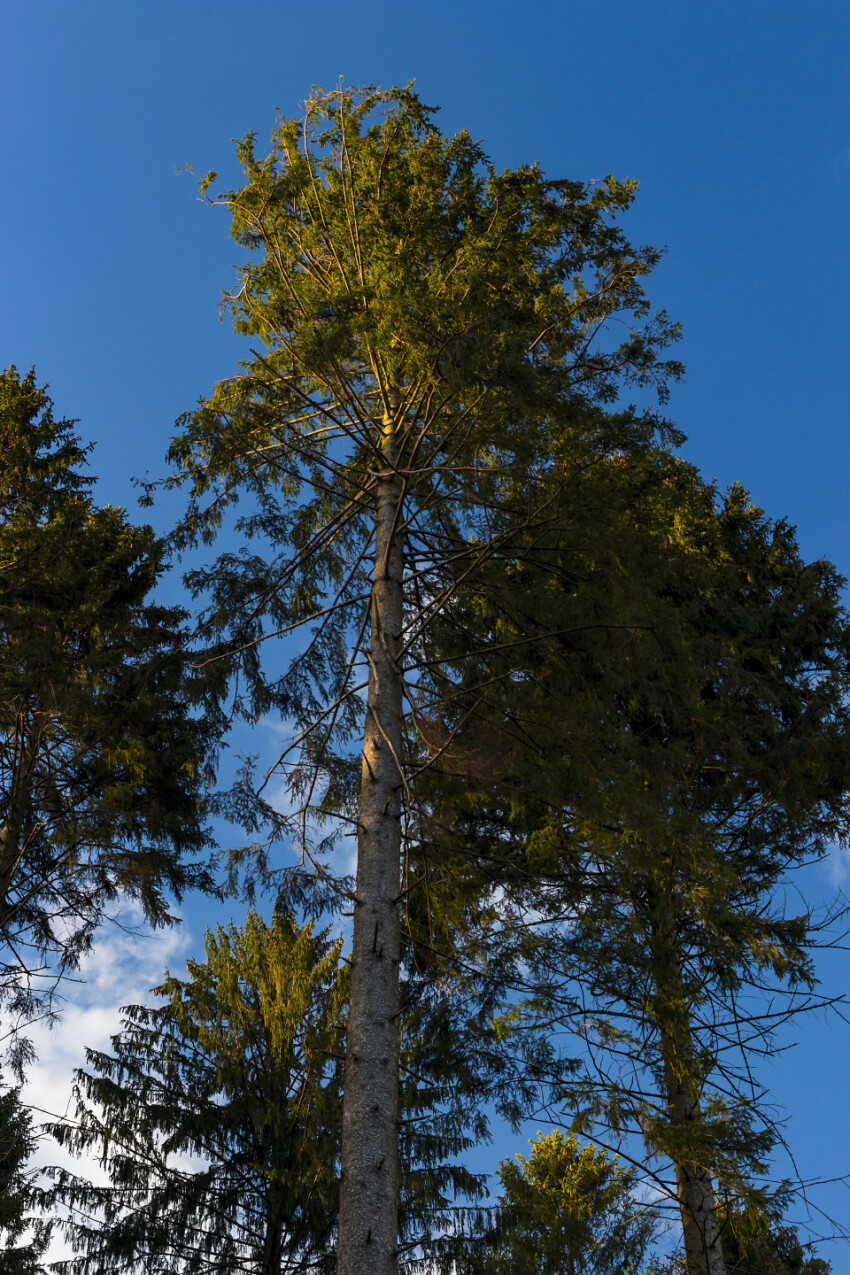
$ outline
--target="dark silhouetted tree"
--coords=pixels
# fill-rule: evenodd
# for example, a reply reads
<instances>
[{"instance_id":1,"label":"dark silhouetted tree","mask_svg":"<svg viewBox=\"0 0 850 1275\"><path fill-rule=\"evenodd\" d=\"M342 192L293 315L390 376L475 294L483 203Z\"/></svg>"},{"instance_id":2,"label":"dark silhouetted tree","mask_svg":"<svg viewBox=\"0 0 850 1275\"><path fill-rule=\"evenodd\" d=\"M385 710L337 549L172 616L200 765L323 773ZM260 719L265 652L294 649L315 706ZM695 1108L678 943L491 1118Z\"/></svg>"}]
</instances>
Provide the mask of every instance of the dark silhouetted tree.
<instances>
[{"instance_id":1,"label":"dark silhouetted tree","mask_svg":"<svg viewBox=\"0 0 850 1275\"><path fill-rule=\"evenodd\" d=\"M34 1172L27 1169L27 1162L36 1148L37 1141L30 1112L21 1102L19 1089L10 1088L0 1093L0 1275L36 1275L44 1269L41 1261L49 1239L49 1227L37 1209L41 1196L34 1183Z\"/></svg>"},{"instance_id":2,"label":"dark silhouetted tree","mask_svg":"<svg viewBox=\"0 0 850 1275\"><path fill-rule=\"evenodd\" d=\"M643 460L616 458L598 470L604 535L596 544L573 522L530 548L521 565L457 600L453 627L442 632L440 656L464 671L467 689L437 725L447 743L428 825L436 898L440 869L457 880L457 904L445 882L443 916L460 918L445 941L464 936L461 958L486 979L502 966L514 999L549 1037L560 1027L582 1041L586 1061L556 1102L584 1128L643 1138L651 1156L672 1164L691 1275L715 1275L725 1269L715 1193L752 1201L776 1133L752 1068L792 1014L819 1004L812 953L820 938L813 915L784 888L793 869L823 855L848 834L850 631L840 598L841 580L828 562L804 563L789 525L771 521L736 488L723 500L686 465L661 455ZM487 684L490 721L463 732L465 707ZM463 927L472 901L498 913L498 928Z\"/></svg>"},{"instance_id":3,"label":"dark silhouetted tree","mask_svg":"<svg viewBox=\"0 0 850 1275\"><path fill-rule=\"evenodd\" d=\"M205 847L202 802L210 725L193 719L187 705L190 664L184 649L183 612L147 600L164 568L164 546L148 527L134 527L118 507L97 508L88 490L92 481L81 472L86 456L68 420L55 420L50 399L31 373L21 379L13 367L0 375L0 983L11 1024L50 1010L55 979L77 966L97 927L117 899L134 900L154 926L170 922L169 896L213 884L195 855ZM18 1037L17 1063L27 1055Z\"/></svg>"}]
</instances>

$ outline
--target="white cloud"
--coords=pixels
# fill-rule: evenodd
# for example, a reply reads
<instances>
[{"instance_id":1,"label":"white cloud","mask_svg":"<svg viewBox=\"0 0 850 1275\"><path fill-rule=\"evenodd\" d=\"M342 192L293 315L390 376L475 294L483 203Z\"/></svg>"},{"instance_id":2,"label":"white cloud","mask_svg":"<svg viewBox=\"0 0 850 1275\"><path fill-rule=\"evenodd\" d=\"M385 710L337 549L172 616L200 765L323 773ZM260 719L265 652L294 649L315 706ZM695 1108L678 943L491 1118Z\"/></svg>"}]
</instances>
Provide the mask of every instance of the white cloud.
<instances>
[{"instance_id":1,"label":"white cloud","mask_svg":"<svg viewBox=\"0 0 850 1275\"><path fill-rule=\"evenodd\" d=\"M63 986L64 1006L61 1019L52 1029L37 1024L30 1032L39 1058L28 1070L22 1098L33 1110L34 1122L73 1114L72 1088L74 1069L85 1066L85 1047L109 1051L111 1038L121 1029L121 1008L128 1004L151 1003L151 989L161 982L166 966L178 975L192 949L192 935L184 926L152 932L142 926L139 914L127 909L121 919L128 929L105 927L90 954L84 959L77 978ZM45 1134L34 1159L34 1165L63 1165L96 1181L105 1181L106 1175L97 1162L78 1160L57 1146L54 1140ZM50 1261L71 1255L69 1247L57 1235L47 1255Z\"/></svg>"},{"instance_id":2,"label":"white cloud","mask_svg":"<svg viewBox=\"0 0 850 1275\"><path fill-rule=\"evenodd\" d=\"M850 890L850 845L834 845L825 861L826 872L831 885L835 888L846 891Z\"/></svg>"}]
</instances>

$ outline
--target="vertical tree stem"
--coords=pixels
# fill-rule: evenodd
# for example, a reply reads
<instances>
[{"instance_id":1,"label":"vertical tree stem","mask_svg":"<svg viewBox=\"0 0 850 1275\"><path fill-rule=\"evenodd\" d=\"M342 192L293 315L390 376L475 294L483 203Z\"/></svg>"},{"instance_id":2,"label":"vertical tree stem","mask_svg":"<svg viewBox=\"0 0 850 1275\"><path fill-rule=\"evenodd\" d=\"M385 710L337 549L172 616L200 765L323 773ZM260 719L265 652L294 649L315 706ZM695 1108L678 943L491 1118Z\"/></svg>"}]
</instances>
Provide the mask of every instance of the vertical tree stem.
<instances>
[{"instance_id":1,"label":"vertical tree stem","mask_svg":"<svg viewBox=\"0 0 850 1275\"><path fill-rule=\"evenodd\" d=\"M662 907L660 920L654 935L656 946L655 963L656 1000L665 1093L670 1123L684 1133L700 1119L699 1095L695 1070L693 1041L687 1016L686 1001L675 922L670 907ZM726 1275L712 1178L708 1168L678 1157L675 1163L678 1201L683 1230L688 1275Z\"/></svg>"},{"instance_id":2,"label":"vertical tree stem","mask_svg":"<svg viewBox=\"0 0 850 1275\"><path fill-rule=\"evenodd\" d=\"M403 535L399 513L403 484L396 471L398 424L395 418L399 396L395 395L383 420L381 448L384 465L377 482L375 561L371 616L370 666L361 781L358 850L344 1090L338 1265L339 1275L393 1275L397 1268L398 1226L398 1127L401 791L403 683L398 657L403 618Z\"/></svg>"}]
</instances>

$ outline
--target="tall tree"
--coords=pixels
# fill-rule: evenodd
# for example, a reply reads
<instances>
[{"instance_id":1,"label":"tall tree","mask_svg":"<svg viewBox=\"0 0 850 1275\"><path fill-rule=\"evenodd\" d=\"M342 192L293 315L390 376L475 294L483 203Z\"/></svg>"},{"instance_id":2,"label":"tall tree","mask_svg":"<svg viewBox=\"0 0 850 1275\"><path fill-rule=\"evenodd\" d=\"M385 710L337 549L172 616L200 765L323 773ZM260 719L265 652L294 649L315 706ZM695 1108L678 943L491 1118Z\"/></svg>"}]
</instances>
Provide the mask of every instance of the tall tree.
<instances>
[{"instance_id":1,"label":"tall tree","mask_svg":"<svg viewBox=\"0 0 850 1275\"><path fill-rule=\"evenodd\" d=\"M77 1072L77 1119L49 1126L58 1141L79 1154L97 1154L107 1169L111 1182L103 1187L58 1169L51 1202L67 1210L65 1225L78 1255L59 1266L66 1275L99 1275L106 1271L154 1271L161 1275L218 1275L239 1270L258 1275L331 1270L335 1242L344 991L339 942L278 912L269 926L252 912L244 925L207 933L205 961L188 961L188 979L167 978L157 992L166 1002L159 1008L127 1007L122 1032L113 1039L113 1055L88 1050L88 1071Z\"/></svg>"},{"instance_id":2,"label":"tall tree","mask_svg":"<svg viewBox=\"0 0 850 1275\"><path fill-rule=\"evenodd\" d=\"M133 527L119 508L95 506L88 489L92 481L80 472L86 456L68 420L55 420L50 399L31 373L22 378L12 367L0 375L0 930L2 993L10 1013L24 1020L50 1008L54 979L77 965L110 905L120 896L134 900L155 926L171 921L168 896L212 884L206 868L193 857L206 845L201 805L209 725L191 717L187 705L189 674L182 611L153 604L146 599L165 567L164 547L148 527Z\"/></svg>"},{"instance_id":3,"label":"tall tree","mask_svg":"<svg viewBox=\"0 0 850 1275\"><path fill-rule=\"evenodd\" d=\"M544 516L547 499L539 484L559 450L574 468L650 438L662 424L652 412L604 417L593 406L614 401L623 385L656 385L662 393L680 366L659 354L678 333L663 314L652 316L641 284L659 253L631 247L613 220L633 199L633 183L549 181L535 165L499 174L466 132L447 140L411 90L315 93L302 119L281 121L267 157L259 158L251 135L239 147L246 184L225 196L234 236L252 252L229 299L236 327L265 346L185 420L170 455L193 492L182 543L213 539L232 501L243 500L237 528L256 544L190 576L194 589L209 596L205 628L212 647L238 675L235 707L251 720L274 709L294 728L292 745L267 768L265 784L287 775L299 809L343 822L358 841L342 1151L340 1272L386 1275L396 1268L400 922L404 818L416 763L406 757L404 723L414 721L418 702L441 691L410 654L457 584L486 561L509 555L510 532L497 524L503 486L525 492L524 522ZM249 768L231 807L235 816L266 824L270 840L291 838L293 830ZM294 658L272 642L308 625L311 637ZM625 339L612 339L606 326L615 316L625 324Z\"/></svg>"},{"instance_id":4,"label":"tall tree","mask_svg":"<svg viewBox=\"0 0 850 1275\"><path fill-rule=\"evenodd\" d=\"M686 465L661 457L629 466L616 459L616 488L602 480L625 519L620 551L578 553L569 524L543 560L478 593L464 611L472 647L487 652L467 665L468 682L500 686L489 731L456 738L445 823L470 845L491 845L488 891L499 885L503 942L524 934L526 965L534 971L529 1004L550 1032L556 1023L578 1031L588 1050L586 1076L568 1091L567 1106L618 1134L630 1129L673 1165L690 1275L712 1275L725 1269L713 1182L746 1199L773 1140L750 1065L786 1016L813 1003L813 917L785 914L781 889L788 872L848 834L847 690L850 677L850 631L840 603L841 581L829 563L804 563L788 524L771 522L736 487L723 502ZM556 617L576 613L589 575L602 571L610 582L606 600L619 611L620 627L566 634ZM469 784L482 734L504 759L498 779ZM516 640L508 677L498 668L498 645L487 637L497 626ZM603 592L587 594L598 621L606 620ZM458 778L467 786L466 813L459 816ZM639 484L640 500L628 498L629 481ZM774 997L784 987L789 995L783 1009Z\"/></svg>"},{"instance_id":5,"label":"tall tree","mask_svg":"<svg viewBox=\"0 0 850 1275\"><path fill-rule=\"evenodd\" d=\"M691 1275L711 1275L724 1269L712 1177L718 1178L725 1194L745 1194L752 1173L763 1171L773 1127L762 1120L761 1092L752 1080L752 1062L784 1020L776 990L787 988L786 1012L805 1007L815 982L811 951L817 937L809 911L788 914L781 889L793 867L824 854L831 842L848 834L847 690L850 683L850 631L840 603L840 580L828 563L803 563L788 525L771 522L735 489L687 549L709 559L714 577L708 590L699 570L672 581L672 596L683 628L676 674L652 693L621 701L624 732L619 751L623 763L591 819L590 862L601 888L578 925L570 959L603 964L586 981L595 1001L588 1018L600 1025L596 1043L604 1048L614 1014L621 1035L612 1052L646 1058L657 1071L641 1102L625 1094L621 1071L611 1112L631 1112L652 1149L671 1158Z\"/></svg>"}]
</instances>

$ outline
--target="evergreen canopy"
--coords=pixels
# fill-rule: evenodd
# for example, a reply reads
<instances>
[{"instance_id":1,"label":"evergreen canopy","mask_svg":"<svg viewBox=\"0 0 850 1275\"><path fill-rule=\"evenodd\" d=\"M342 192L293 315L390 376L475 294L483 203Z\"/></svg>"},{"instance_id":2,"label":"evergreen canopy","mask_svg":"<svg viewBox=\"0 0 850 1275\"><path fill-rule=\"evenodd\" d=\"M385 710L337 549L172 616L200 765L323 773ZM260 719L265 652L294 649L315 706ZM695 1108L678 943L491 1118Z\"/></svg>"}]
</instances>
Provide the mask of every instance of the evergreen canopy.
<instances>
[{"instance_id":1,"label":"evergreen canopy","mask_svg":"<svg viewBox=\"0 0 850 1275\"><path fill-rule=\"evenodd\" d=\"M7 1009L25 1019L50 1002L54 977L76 967L98 924L118 898L135 900L153 925L170 922L169 899L193 887L211 888L211 877L194 856L206 846L202 804L210 728L188 712L189 662L185 649L184 612L146 600L165 567L165 548L148 526L134 527L118 507L97 508L88 490L93 480L80 473L86 457L69 421L54 419L51 401L31 372L22 379L13 367L0 374L0 972Z\"/></svg>"},{"instance_id":2,"label":"evergreen canopy","mask_svg":"<svg viewBox=\"0 0 850 1275\"><path fill-rule=\"evenodd\" d=\"M517 569L458 602L457 623L443 634L443 650L460 668L463 649L452 635L465 625L467 697L489 683L488 722L456 736L437 773L426 830L443 877L444 916L470 916L469 896L498 901L499 930L470 937L461 958L491 972L497 952L531 1018L548 1035L559 1026L581 1038L585 1074L561 1088L563 1117L618 1137L629 1131L675 1168L675 1194L688 1240L689 1272L723 1270L713 1179L725 1193L750 1198L776 1134L751 1066L789 1015L818 1003L811 953L819 934L809 910L787 913L786 874L848 837L850 629L841 601L841 579L828 562L804 563L789 525L771 521L736 487L723 500L683 462L660 455L614 460L592 477L604 523L596 542L565 517L559 533L533 547ZM458 693L452 712L462 722L466 697Z\"/></svg>"},{"instance_id":3,"label":"evergreen canopy","mask_svg":"<svg viewBox=\"0 0 850 1275\"><path fill-rule=\"evenodd\" d=\"M168 978L157 991L167 1002L160 1007L129 1006L111 1054L87 1050L89 1070L77 1072L77 1120L49 1127L58 1141L78 1154L98 1154L109 1174L109 1186L96 1185L58 1169L51 1202L68 1210L65 1226L78 1255L58 1267L64 1275L100 1275L104 1270L179 1275L223 1275L238 1271L270 1275L331 1269L336 1221L344 984L339 964L340 944L279 912L268 926L253 912L242 927L220 928L206 936L206 960L187 962L188 979Z\"/></svg>"},{"instance_id":4,"label":"evergreen canopy","mask_svg":"<svg viewBox=\"0 0 850 1275\"><path fill-rule=\"evenodd\" d=\"M484 1232L455 1269L462 1275L645 1275L649 1270L648 1253L659 1223L653 1208L636 1199L637 1174L623 1167L603 1150L581 1145L575 1136L566 1137L558 1130L533 1141L530 1156L501 1161L498 1171L501 1189L492 1226Z\"/></svg>"},{"instance_id":5,"label":"evergreen canopy","mask_svg":"<svg viewBox=\"0 0 850 1275\"><path fill-rule=\"evenodd\" d=\"M253 721L274 709L292 728L291 742L256 775L250 764L225 809L276 841L296 837L310 855L308 816L331 817L359 838L342 1149L340 1271L390 1272L396 1263L400 917L404 815L422 758L408 755L403 727L446 690L416 655L421 639L461 579L471 579L485 561L510 558L515 531L545 518L548 495L541 485L559 458L575 470L620 447L640 446L666 428L653 411L606 413L624 387L653 387L662 399L681 365L661 355L679 332L664 314L652 315L642 283L660 254L630 245L615 222L634 197L634 183L549 181L535 164L499 174L466 132L447 139L411 89L314 92L301 120L282 120L263 159L251 134L238 147L246 184L224 196L235 237L251 253L227 302L237 329L258 343L241 369L184 419L170 454L191 494L181 542L212 541L234 501L244 545L188 578L207 604L202 618L211 651L234 676L235 709ZM268 796L282 776L302 825ZM286 641L303 625L310 632L293 659Z\"/></svg>"}]
</instances>

